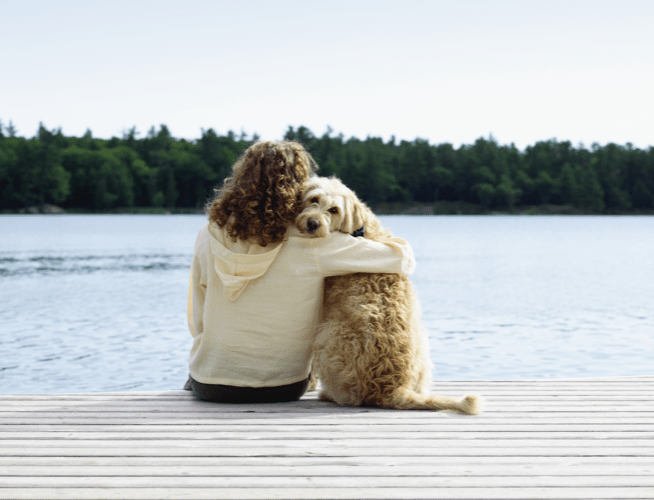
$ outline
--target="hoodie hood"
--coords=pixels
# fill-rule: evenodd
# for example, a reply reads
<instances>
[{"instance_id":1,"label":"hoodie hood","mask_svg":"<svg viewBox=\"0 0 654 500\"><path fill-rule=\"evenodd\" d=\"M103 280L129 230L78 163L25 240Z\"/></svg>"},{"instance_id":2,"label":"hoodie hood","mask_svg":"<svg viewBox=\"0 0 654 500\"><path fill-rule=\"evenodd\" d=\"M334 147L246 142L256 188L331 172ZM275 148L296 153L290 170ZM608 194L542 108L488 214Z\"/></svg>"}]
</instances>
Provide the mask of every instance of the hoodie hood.
<instances>
[{"instance_id":1,"label":"hoodie hood","mask_svg":"<svg viewBox=\"0 0 654 500\"><path fill-rule=\"evenodd\" d=\"M283 246L283 241L270 251L271 246L265 247L251 243L239 241L234 242L219 229L210 227L209 232L211 236L209 240L214 262L214 268L224 287L224 295L231 301L235 301L243 292L249 283L265 274Z\"/></svg>"}]
</instances>

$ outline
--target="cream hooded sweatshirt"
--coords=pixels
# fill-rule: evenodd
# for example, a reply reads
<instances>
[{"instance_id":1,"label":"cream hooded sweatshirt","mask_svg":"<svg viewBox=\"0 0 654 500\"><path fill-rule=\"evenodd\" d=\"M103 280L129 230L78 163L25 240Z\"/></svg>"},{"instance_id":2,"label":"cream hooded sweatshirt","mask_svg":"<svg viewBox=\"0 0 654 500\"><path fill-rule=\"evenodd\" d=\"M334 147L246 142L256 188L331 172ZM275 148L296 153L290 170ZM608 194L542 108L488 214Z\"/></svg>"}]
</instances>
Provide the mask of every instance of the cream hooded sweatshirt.
<instances>
[{"instance_id":1,"label":"cream hooded sweatshirt","mask_svg":"<svg viewBox=\"0 0 654 500\"><path fill-rule=\"evenodd\" d=\"M402 238L391 238L381 243L336 232L325 238L307 238L294 227L289 228L286 239L282 242L264 247L240 240L234 241L217 225L210 223L201 229L194 248L188 306L188 325L194 340L189 359L189 370L192 377L201 383L251 387L261 387L287 385L305 379L310 373L310 349L320 317L324 277L360 272L399 273L407 277L416 268L411 246Z\"/></svg>"}]
</instances>

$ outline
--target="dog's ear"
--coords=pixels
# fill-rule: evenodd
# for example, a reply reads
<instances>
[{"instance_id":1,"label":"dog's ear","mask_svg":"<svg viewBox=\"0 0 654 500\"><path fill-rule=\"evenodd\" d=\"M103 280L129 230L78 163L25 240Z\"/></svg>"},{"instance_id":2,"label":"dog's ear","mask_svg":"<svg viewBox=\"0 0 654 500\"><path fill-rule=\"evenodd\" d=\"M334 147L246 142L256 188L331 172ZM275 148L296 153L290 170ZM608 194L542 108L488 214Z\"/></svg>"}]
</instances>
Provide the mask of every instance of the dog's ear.
<instances>
[{"instance_id":1,"label":"dog's ear","mask_svg":"<svg viewBox=\"0 0 654 500\"><path fill-rule=\"evenodd\" d=\"M359 201L359 200L353 197L344 197L344 211L340 231L348 234L352 234L363 226L364 220L364 216L363 207Z\"/></svg>"}]
</instances>

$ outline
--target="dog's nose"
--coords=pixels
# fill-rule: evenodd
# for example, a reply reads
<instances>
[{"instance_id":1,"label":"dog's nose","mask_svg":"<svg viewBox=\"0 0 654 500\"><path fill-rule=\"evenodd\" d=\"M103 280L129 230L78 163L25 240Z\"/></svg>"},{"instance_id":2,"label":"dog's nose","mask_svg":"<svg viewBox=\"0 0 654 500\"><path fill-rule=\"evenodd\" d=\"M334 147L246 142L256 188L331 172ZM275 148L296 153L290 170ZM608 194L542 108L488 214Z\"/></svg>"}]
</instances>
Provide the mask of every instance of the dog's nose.
<instances>
[{"instance_id":1,"label":"dog's nose","mask_svg":"<svg viewBox=\"0 0 654 500\"><path fill-rule=\"evenodd\" d=\"M310 217L307 221L307 230L311 232L313 232L320 227L320 223L315 219Z\"/></svg>"}]
</instances>

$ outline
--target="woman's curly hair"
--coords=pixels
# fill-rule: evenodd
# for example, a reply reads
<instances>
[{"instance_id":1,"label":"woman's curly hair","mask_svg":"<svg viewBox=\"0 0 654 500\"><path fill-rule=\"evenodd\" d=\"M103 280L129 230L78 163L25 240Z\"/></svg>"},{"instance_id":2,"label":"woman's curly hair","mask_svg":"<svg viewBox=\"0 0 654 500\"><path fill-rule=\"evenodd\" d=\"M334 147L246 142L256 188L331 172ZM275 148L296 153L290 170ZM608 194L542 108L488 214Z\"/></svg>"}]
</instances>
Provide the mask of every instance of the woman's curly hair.
<instances>
[{"instance_id":1,"label":"woman's curly hair","mask_svg":"<svg viewBox=\"0 0 654 500\"><path fill-rule=\"evenodd\" d=\"M261 246L282 241L288 228L295 220L302 208L301 194L305 183L318 169L316 162L300 143L293 141L272 142L258 142L249 147L232 167L232 175L225 179L222 189L216 191L216 195L207 205L208 219L222 228L227 226L227 232L232 239L256 241Z\"/></svg>"}]
</instances>

